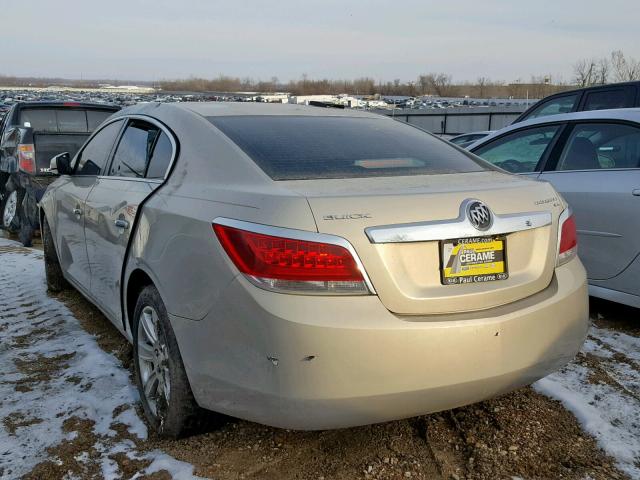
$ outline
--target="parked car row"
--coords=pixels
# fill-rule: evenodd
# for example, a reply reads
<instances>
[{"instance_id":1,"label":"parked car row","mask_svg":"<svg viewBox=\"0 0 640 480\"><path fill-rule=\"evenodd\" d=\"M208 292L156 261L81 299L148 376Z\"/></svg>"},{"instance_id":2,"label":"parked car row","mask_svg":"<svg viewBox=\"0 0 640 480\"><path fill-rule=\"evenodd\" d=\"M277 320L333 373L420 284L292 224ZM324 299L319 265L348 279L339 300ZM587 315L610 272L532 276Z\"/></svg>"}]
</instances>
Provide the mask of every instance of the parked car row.
<instances>
[{"instance_id":1,"label":"parked car row","mask_svg":"<svg viewBox=\"0 0 640 480\"><path fill-rule=\"evenodd\" d=\"M383 101L390 105L394 105L398 108L409 109L437 109L461 107L500 107L523 106L529 106L537 100L519 99L480 99L458 98L443 98L426 96L428 97L384 97Z\"/></svg>"},{"instance_id":2,"label":"parked car row","mask_svg":"<svg viewBox=\"0 0 640 480\"><path fill-rule=\"evenodd\" d=\"M44 102L62 102L97 103L115 105L122 107L134 105L143 102L156 102L169 103L187 101L243 101L254 98L250 95L234 94L186 93L175 93L159 91L118 91L98 90L94 89L86 90L60 91L27 89L23 90L3 90L0 86L0 117L3 110L10 108L14 103L39 101Z\"/></svg>"}]
</instances>

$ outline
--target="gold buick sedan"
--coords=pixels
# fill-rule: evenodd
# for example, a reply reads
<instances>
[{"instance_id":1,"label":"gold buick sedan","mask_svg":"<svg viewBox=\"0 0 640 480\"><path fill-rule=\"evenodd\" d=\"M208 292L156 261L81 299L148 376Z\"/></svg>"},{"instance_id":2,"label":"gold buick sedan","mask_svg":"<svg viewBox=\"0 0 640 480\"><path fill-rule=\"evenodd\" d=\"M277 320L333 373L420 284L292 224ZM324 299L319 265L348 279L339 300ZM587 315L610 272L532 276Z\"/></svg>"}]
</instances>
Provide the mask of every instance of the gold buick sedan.
<instances>
[{"instance_id":1,"label":"gold buick sedan","mask_svg":"<svg viewBox=\"0 0 640 480\"><path fill-rule=\"evenodd\" d=\"M338 428L403 418L470 404L531 383L569 362L583 344L588 324L586 273L576 254L576 229L571 210L551 185L504 173L477 157L408 124L364 112L288 105L207 103L149 104L122 109L102 124L73 159L63 153L52 160L51 169L60 175L43 196L40 211L48 285L54 291L72 285L102 310L133 345L137 384L146 416L160 434L174 437L188 433L205 409L279 427L298 429Z\"/></svg>"}]
</instances>

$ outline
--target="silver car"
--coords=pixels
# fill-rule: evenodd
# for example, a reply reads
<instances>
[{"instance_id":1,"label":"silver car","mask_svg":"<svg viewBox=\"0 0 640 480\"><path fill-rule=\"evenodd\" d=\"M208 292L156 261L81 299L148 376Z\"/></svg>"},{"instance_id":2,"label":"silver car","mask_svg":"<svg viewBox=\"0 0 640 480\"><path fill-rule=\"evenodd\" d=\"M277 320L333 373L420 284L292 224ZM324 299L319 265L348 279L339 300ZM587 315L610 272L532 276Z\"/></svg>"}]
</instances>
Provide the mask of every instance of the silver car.
<instances>
[{"instance_id":1,"label":"silver car","mask_svg":"<svg viewBox=\"0 0 640 480\"><path fill-rule=\"evenodd\" d=\"M469 150L493 164L510 172L549 182L563 195L575 213L580 245L580 255L588 274L590 295L640 308L640 109L616 109L554 115L521 122L501 130L469 146Z\"/></svg>"},{"instance_id":2,"label":"silver car","mask_svg":"<svg viewBox=\"0 0 640 480\"><path fill-rule=\"evenodd\" d=\"M551 185L506 174L440 139L404 123L364 112L269 104L184 103L143 105L120 111L104 123L74 158L59 154L50 167L61 175L48 189L40 204L48 287L57 291L70 283L99 308L133 344L136 379L146 416L162 435L179 436L199 421L201 408L280 427L302 429L336 428L398 419L472 403L535 381L568 362L582 345L588 325L586 274L576 254L576 235L572 212Z\"/></svg>"}]
</instances>

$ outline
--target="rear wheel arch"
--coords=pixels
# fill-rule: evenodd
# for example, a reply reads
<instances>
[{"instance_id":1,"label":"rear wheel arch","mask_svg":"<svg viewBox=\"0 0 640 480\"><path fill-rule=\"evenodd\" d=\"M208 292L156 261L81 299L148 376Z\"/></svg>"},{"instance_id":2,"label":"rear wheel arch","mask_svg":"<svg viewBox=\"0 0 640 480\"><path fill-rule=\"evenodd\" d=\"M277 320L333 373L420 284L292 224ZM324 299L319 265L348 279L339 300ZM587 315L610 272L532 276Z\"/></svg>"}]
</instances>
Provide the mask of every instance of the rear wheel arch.
<instances>
[{"instance_id":1,"label":"rear wheel arch","mask_svg":"<svg viewBox=\"0 0 640 480\"><path fill-rule=\"evenodd\" d=\"M129 274L126 286L125 299L125 313L126 315L125 328L132 332L133 320L136 304L139 296L145 287L152 285L152 286L158 287L147 272L140 268L136 268Z\"/></svg>"}]
</instances>

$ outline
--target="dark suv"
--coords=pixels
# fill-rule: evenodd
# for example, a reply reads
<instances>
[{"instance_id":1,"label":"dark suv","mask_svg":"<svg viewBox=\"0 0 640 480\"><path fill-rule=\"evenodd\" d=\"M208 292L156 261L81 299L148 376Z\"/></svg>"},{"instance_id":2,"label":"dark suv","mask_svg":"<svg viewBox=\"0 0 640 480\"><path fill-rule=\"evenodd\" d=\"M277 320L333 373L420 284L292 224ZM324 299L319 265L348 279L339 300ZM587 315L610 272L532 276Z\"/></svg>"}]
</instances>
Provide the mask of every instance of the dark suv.
<instances>
[{"instance_id":1,"label":"dark suv","mask_svg":"<svg viewBox=\"0 0 640 480\"><path fill-rule=\"evenodd\" d=\"M527 110L512 123L516 123L539 117L578 111L601 110L610 109L640 107L640 81L590 87L563 92L546 97L538 102Z\"/></svg>"},{"instance_id":2,"label":"dark suv","mask_svg":"<svg viewBox=\"0 0 640 480\"><path fill-rule=\"evenodd\" d=\"M30 246L34 231L38 228L37 204L47 186L56 176L49 171L51 157L67 151L72 158L89 136L103 121L121 108L116 106L104 104L65 102L17 102L0 122L0 228L19 234L21 242L26 246Z\"/></svg>"}]
</instances>

